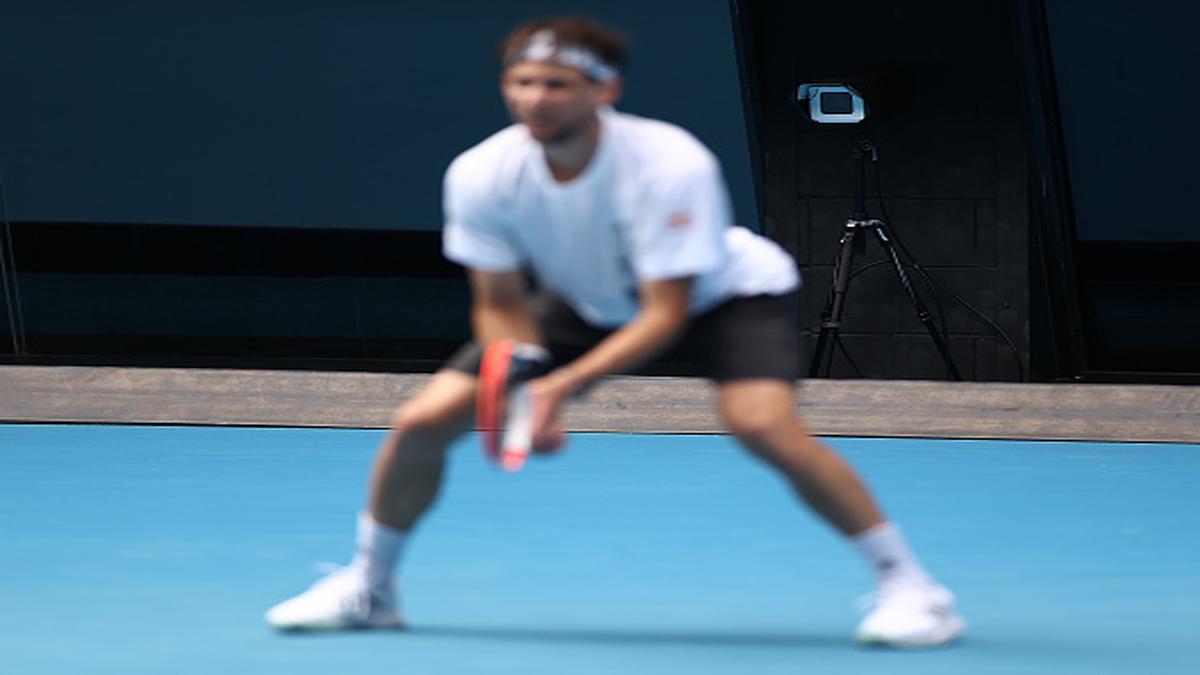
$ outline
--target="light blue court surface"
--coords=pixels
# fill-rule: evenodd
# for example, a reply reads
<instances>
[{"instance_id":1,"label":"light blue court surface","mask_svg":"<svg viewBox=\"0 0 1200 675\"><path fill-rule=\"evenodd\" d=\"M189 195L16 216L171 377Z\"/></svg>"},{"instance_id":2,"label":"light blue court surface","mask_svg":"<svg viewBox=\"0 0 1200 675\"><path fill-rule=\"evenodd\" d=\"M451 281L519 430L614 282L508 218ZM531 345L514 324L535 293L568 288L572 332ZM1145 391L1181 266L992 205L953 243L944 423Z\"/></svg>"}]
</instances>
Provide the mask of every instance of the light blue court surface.
<instances>
[{"instance_id":1,"label":"light blue court surface","mask_svg":"<svg viewBox=\"0 0 1200 675\"><path fill-rule=\"evenodd\" d=\"M404 604L413 626L408 632L294 636L273 634L260 620L265 608L311 583L314 561L346 561L369 462L381 434L375 431L81 426L0 426L0 673L53 675L91 673L135 674L550 673L586 674L907 673L1200 673L1200 446L850 439L832 440L864 474L932 569L957 591L972 628L969 640L946 651L903 653L855 648L853 599L869 589L869 575L847 546L799 508L780 481L737 451L728 438L709 436L578 435L564 458L533 463L522 474L508 476L484 464L472 438L456 450L446 493L406 555Z\"/></svg>"}]
</instances>

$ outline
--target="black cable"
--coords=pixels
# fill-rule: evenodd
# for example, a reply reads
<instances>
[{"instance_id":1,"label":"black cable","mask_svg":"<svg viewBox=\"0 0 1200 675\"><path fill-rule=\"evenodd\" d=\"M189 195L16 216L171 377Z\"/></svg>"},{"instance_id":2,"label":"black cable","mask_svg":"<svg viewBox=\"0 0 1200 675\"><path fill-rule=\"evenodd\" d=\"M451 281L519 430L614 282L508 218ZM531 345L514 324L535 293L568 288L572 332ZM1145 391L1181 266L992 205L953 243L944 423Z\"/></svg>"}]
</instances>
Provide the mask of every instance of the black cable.
<instances>
[{"instance_id":1,"label":"black cable","mask_svg":"<svg viewBox=\"0 0 1200 675\"><path fill-rule=\"evenodd\" d=\"M915 257L904 244L894 222L889 216L884 198L878 163L875 165L875 184L878 202L885 222L891 225L891 232L898 249L908 258L910 267L915 270L933 291L932 296L938 306L939 312L943 312L941 318L944 333L948 342L944 314L937 293L944 293L952 298L971 313L992 327L1012 352L1018 372L1018 382L1025 382L1025 368L1020 353L1011 337L1002 327L963 298L938 282L918 263Z\"/></svg>"},{"instance_id":2,"label":"black cable","mask_svg":"<svg viewBox=\"0 0 1200 675\"><path fill-rule=\"evenodd\" d=\"M15 355L22 355L24 351L23 339L24 335L23 316L21 311L20 292L16 269L16 261L7 213L7 208L2 181L0 181L0 229L3 235L3 241L0 247L0 274L3 278L5 300L10 326L12 330L11 338ZM10 258L11 260L11 289L10 286Z\"/></svg>"},{"instance_id":3,"label":"black cable","mask_svg":"<svg viewBox=\"0 0 1200 675\"><path fill-rule=\"evenodd\" d=\"M851 272L847 280L847 293L848 291L850 282L863 273L871 269L888 263L887 259L872 262L857 269ZM826 307L831 304L834 290L832 286L828 290L826 301ZM838 275L838 267L839 263L835 262L832 276L836 279Z\"/></svg>"},{"instance_id":4,"label":"black cable","mask_svg":"<svg viewBox=\"0 0 1200 675\"><path fill-rule=\"evenodd\" d=\"M888 264L890 261L887 259L882 259L870 263L852 272L849 278L851 280L863 273L877 267Z\"/></svg>"},{"instance_id":5,"label":"black cable","mask_svg":"<svg viewBox=\"0 0 1200 675\"><path fill-rule=\"evenodd\" d=\"M993 320L974 307L966 300L949 289L939 284L936 286L940 291L947 294L958 302L973 314L993 328L996 332L1004 341L1013 354L1017 366L1019 381L1025 382L1025 369L1019 351L1014 342L1004 329Z\"/></svg>"},{"instance_id":6,"label":"black cable","mask_svg":"<svg viewBox=\"0 0 1200 675\"><path fill-rule=\"evenodd\" d=\"M855 373L862 378L866 377L862 370L856 364L841 339L841 335L839 334L836 341L837 346L851 366ZM872 262L857 269L850 274L848 282L853 280L856 277L874 268L888 265L891 261L886 258ZM940 317L944 335L946 335L946 325L943 317ZM938 305L939 312L942 308L935 295L935 301Z\"/></svg>"},{"instance_id":7,"label":"black cable","mask_svg":"<svg viewBox=\"0 0 1200 675\"><path fill-rule=\"evenodd\" d=\"M856 375L860 378L865 378L866 376L857 364L847 349L841 338L840 332L834 339L834 345L843 355ZM884 259L872 262L857 269L851 272L848 278L847 285L847 292L850 283L855 278L863 273L868 271L873 268L888 264L888 260ZM832 296L833 290L831 286L826 302L827 307L832 301ZM837 274L837 264L835 263L834 277L836 278ZM826 376L830 375L827 371Z\"/></svg>"},{"instance_id":8,"label":"black cable","mask_svg":"<svg viewBox=\"0 0 1200 675\"><path fill-rule=\"evenodd\" d=\"M866 379L866 376L854 360L842 341L840 332L835 341L836 346L843 355L858 378Z\"/></svg>"}]
</instances>

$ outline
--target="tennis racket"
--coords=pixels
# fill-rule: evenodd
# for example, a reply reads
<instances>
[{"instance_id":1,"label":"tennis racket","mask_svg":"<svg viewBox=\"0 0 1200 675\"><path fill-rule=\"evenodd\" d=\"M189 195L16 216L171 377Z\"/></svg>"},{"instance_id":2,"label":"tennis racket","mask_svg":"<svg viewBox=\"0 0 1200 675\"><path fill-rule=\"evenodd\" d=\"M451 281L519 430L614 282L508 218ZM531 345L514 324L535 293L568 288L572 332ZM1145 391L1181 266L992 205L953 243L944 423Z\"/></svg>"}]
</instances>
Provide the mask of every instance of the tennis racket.
<instances>
[{"instance_id":1,"label":"tennis racket","mask_svg":"<svg viewBox=\"0 0 1200 675\"><path fill-rule=\"evenodd\" d=\"M533 436L531 399L524 383L545 371L549 361L549 354L539 346L519 343L509 340L501 340L493 343L485 349L480 365L476 412L478 429L481 433L485 457L498 463L506 472L517 472L523 467L531 451Z\"/></svg>"}]
</instances>

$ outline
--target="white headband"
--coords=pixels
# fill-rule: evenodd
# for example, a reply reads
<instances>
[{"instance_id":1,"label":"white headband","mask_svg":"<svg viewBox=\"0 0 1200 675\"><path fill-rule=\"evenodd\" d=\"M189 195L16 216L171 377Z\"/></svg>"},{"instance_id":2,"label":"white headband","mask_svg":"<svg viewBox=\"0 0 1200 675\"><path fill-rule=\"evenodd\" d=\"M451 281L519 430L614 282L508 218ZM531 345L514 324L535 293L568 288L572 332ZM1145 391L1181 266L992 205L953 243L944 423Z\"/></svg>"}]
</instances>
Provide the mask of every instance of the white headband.
<instances>
[{"instance_id":1,"label":"white headband","mask_svg":"<svg viewBox=\"0 0 1200 675\"><path fill-rule=\"evenodd\" d=\"M576 45L558 45L552 30L542 29L533 34L524 48L511 60L510 64L525 61L548 61L579 70L597 82L607 82L616 78L619 74L616 68L602 59L597 53L585 47Z\"/></svg>"}]
</instances>

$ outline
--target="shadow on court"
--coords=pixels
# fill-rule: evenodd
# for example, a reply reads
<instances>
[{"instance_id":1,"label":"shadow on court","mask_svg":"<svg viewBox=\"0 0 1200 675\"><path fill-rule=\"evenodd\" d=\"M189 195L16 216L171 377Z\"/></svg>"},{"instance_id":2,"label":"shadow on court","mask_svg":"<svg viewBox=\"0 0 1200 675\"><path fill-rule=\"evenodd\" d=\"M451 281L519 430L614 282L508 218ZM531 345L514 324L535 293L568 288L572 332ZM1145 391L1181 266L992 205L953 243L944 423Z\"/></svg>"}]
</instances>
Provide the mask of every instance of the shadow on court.
<instances>
[{"instance_id":1,"label":"shadow on court","mask_svg":"<svg viewBox=\"0 0 1200 675\"><path fill-rule=\"evenodd\" d=\"M854 643L848 640L845 634L800 634L788 632L678 631L651 629L573 628L472 626L466 625L421 625L401 632L423 637L458 639L475 639L547 643L580 643L602 645L635 645L730 648L770 648L853 647Z\"/></svg>"}]
</instances>

